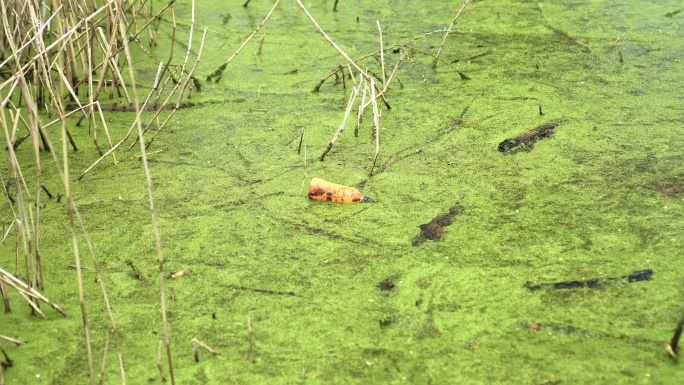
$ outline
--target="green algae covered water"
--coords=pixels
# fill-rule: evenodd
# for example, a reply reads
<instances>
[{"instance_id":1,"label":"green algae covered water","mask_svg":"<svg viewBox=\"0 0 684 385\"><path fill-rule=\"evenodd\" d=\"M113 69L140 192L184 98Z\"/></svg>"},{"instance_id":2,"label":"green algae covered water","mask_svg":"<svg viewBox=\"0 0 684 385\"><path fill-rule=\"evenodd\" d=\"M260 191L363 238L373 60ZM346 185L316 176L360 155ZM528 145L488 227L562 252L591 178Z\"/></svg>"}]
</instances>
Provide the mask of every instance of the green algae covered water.
<instances>
[{"instance_id":1,"label":"green algae covered water","mask_svg":"<svg viewBox=\"0 0 684 385\"><path fill-rule=\"evenodd\" d=\"M263 19L273 3L254 0L245 8L241 2L196 1L195 28L210 27L198 73L203 85L150 145L150 163L167 273L189 268L193 273L165 281L174 373L180 384L372 384L395 383L432 384L467 383L563 384L582 383L671 384L684 382L684 369L664 351L684 307L681 255L684 245L684 191L684 94L684 13L678 1L641 2L599 1L574 2L480 1L471 3L447 40L438 68L432 66L442 33L411 39L449 26L461 3L409 1L340 1L334 13L332 2L310 1L304 4L331 38L354 59L378 50L377 19L383 30L389 69L399 60L399 47L407 54L387 95L391 110L382 106L380 154L373 177L367 176L376 151L369 114L356 137L350 124L323 162L317 161L342 121L350 89L331 78L314 94L313 88L343 61L293 1L283 1L254 41L229 65L218 83L202 80L228 58ZM106 161L72 187L98 257L118 327L127 384L160 383L156 351L163 336L159 301L158 268L144 175L135 152L123 152L118 166ZM6 384L72 384L89 382L66 205L52 200L42 209L42 248L46 295L68 311L68 319L47 309L48 320L29 316L19 295L10 292L14 312L0 315L0 333L27 343L18 347L2 343L15 365L4 370ZM85 270L86 304L97 371L101 365L109 320L94 275ZM308 200L305 190L313 176L360 188L372 203L345 205ZM82 149L69 155L71 169L77 174L99 157L88 132L72 129ZM552 133L514 153L502 154L499 144L549 123L557 124ZM422 228L457 204L461 207L436 238L414 243ZM141 50L136 80L143 95L153 86L155 66ZM103 383L121 383L115 348L109 350ZM109 113L110 129L122 136L134 117L129 113ZM3 244L0 264L7 269L14 260L14 245ZM190 2L175 4L176 20L190 20ZM218 355L201 350L195 363L192 338L208 344ZM45 184L58 192L59 178L44 170ZM159 25L159 37L172 35L169 17ZM554 283L594 281L606 284L564 287ZM647 280L620 278L644 270L652 271ZM139 281L128 264L131 260L150 282ZM180 42L187 38L188 24L179 23ZM376 60L362 62L379 74ZM260 36L265 35L261 56L256 53ZM31 159L28 145L19 154Z\"/></svg>"}]
</instances>

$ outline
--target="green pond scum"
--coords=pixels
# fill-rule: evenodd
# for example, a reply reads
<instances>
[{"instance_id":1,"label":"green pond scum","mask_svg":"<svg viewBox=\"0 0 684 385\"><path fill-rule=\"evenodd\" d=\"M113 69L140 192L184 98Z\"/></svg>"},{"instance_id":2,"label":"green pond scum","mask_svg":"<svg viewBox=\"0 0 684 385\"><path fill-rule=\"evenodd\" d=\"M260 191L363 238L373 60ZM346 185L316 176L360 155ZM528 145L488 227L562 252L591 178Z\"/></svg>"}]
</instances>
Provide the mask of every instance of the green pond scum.
<instances>
[{"instance_id":1,"label":"green pond scum","mask_svg":"<svg viewBox=\"0 0 684 385\"><path fill-rule=\"evenodd\" d=\"M174 373L177 384L622 384L684 384L683 364L665 350L683 311L684 193L679 191L684 170L684 16L681 1L472 1L449 35L436 68L432 66L444 32L413 38L448 27L463 2L377 1L341 0L333 13L333 1L308 1L304 3L324 31L354 60L378 50L377 19L382 25L385 48L399 43L406 54L386 97L392 108L380 104L380 154L372 177L367 176L376 151L370 112L354 137L355 117L322 162L318 160L343 119L352 80L328 79L316 93L311 90L345 60L326 42L294 1L282 1L267 24L227 67L218 83L204 79L226 61L263 19L274 2L253 0L245 8L242 1L195 1L195 50L204 27L210 27L197 75L201 84L148 148L164 258L166 301ZM159 343L164 337L160 310L159 271L144 173L135 151L118 150L116 165L108 158L71 187L95 250L119 333L127 384L162 383L157 364ZM43 198L40 237L46 296L66 310L68 318L43 305L48 320L31 316L23 299L10 289L11 314L0 314L0 333L26 343L19 346L1 342L14 365L3 369L6 384L73 384L90 382L66 202ZM101 368L109 322L99 285L92 270L84 270L85 302L97 373ZM373 202L349 205L309 200L305 189L314 176L357 188ZM68 121L80 151L69 153L70 171L75 177L99 157L90 132ZM609 281L643 270L653 271L648 280L598 286L530 291L525 283ZM551 122L560 122L550 135L524 151L502 155L498 144ZM462 208L437 239L412 246L423 225L448 212L457 203ZM145 96L152 86L157 64L134 45L138 93ZM186 0L174 3L178 40L186 44L192 3ZM113 137L122 138L134 118L131 112L110 111L106 114ZM121 383L116 344L112 336L104 371L104 384ZM49 156L44 156L43 183L56 196L62 187ZM159 47L146 49L168 52L172 24L168 14L158 25ZM3 244L0 266L13 271L14 240ZM29 174L32 168L32 148L25 144L16 149ZM384 52L389 72L400 58L398 48ZM199 348L196 363L193 338L202 342L219 354ZM379 74L379 63L371 58L362 64ZM172 279L169 275L187 268L192 272ZM8 203L3 203L4 219L12 218ZM161 362L170 384L166 355Z\"/></svg>"}]
</instances>

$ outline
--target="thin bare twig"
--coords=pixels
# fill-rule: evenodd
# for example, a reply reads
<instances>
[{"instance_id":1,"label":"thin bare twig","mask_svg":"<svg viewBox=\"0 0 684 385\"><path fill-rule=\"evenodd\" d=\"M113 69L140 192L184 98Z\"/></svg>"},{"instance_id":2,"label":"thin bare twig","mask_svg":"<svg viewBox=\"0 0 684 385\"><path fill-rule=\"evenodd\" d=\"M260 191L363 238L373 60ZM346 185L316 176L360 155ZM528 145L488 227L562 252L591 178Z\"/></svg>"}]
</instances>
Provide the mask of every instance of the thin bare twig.
<instances>
[{"instance_id":1,"label":"thin bare twig","mask_svg":"<svg viewBox=\"0 0 684 385\"><path fill-rule=\"evenodd\" d=\"M267 22L278 5L281 0L276 0L274 4L266 16L256 29L254 30L242 44L229 59L225 62L216 70L206 78L208 82L214 79L215 82L218 82L221 78L223 72L227 66L242 50L249 42ZM249 1L244 5L246 6Z\"/></svg>"},{"instance_id":2,"label":"thin bare twig","mask_svg":"<svg viewBox=\"0 0 684 385\"><path fill-rule=\"evenodd\" d=\"M452 21L449 27L445 32L444 36L437 53L433 67L436 67L437 63L442 51L447 38L452 29L456 22L460 17L463 13L466 7L470 0L465 0L462 6Z\"/></svg>"}]
</instances>

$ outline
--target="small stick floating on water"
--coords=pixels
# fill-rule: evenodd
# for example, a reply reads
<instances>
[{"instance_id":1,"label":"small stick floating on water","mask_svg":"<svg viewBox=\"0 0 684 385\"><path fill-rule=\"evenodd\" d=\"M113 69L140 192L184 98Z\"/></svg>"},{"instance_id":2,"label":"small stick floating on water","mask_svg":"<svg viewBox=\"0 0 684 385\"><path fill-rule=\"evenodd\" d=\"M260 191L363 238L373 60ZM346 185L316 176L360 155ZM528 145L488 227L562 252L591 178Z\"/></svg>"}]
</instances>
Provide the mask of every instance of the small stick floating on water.
<instances>
[{"instance_id":1,"label":"small stick floating on water","mask_svg":"<svg viewBox=\"0 0 684 385\"><path fill-rule=\"evenodd\" d=\"M370 202L370 198L361 194L358 189L326 181L320 178L313 178L310 184L308 192L309 198L316 200L322 200L348 204L362 202Z\"/></svg>"}]
</instances>

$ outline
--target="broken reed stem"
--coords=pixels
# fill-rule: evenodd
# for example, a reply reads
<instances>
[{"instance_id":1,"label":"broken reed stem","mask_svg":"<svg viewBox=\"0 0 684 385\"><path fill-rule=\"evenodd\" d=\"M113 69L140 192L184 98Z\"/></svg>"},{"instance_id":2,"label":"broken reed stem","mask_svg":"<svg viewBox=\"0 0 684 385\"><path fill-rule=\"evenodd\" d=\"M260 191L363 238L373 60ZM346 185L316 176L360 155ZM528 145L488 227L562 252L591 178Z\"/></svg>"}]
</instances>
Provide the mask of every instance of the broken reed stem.
<instances>
[{"instance_id":1,"label":"broken reed stem","mask_svg":"<svg viewBox=\"0 0 684 385\"><path fill-rule=\"evenodd\" d=\"M3 280L0 280L0 296L2 296L3 300L3 304L4 310L6 314L11 312L10 304L9 299L9 295L6 284Z\"/></svg>"},{"instance_id":2,"label":"broken reed stem","mask_svg":"<svg viewBox=\"0 0 684 385\"><path fill-rule=\"evenodd\" d=\"M394 78L397 71L403 60L403 51L404 50L400 51L400 56L393 70L383 88L379 93L378 95L383 96L383 98L385 94L388 89L391 82ZM371 105L373 101L377 99L377 95L376 98L372 100L370 100L364 104L363 103L361 111L365 110L365 109ZM359 123L360 125L360 120Z\"/></svg>"},{"instance_id":3,"label":"broken reed stem","mask_svg":"<svg viewBox=\"0 0 684 385\"><path fill-rule=\"evenodd\" d=\"M0 340L3 340L14 344L15 345L23 345L24 343L20 341L7 336L1 335L0 336Z\"/></svg>"},{"instance_id":4,"label":"broken reed stem","mask_svg":"<svg viewBox=\"0 0 684 385\"><path fill-rule=\"evenodd\" d=\"M668 354L673 358L677 357L679 352L679 341L681 337L684 326L684 313L683 313L676 327L672 338L670 342L666 347Z\"/></svg>"},{"instance_id":5,"label":"broken reed stem","mask_svg":"<svg viewBox=\"0 0 684 385\"><path fill-rule=\"evenodd\" d=\"M444 36L441 43L437 53L433 67L436 67L437 63L442 51L448 36L454 26L456 22L460 17L463 13L466 7L470 0L465 0L462 6L452 21L450 25L445 32Z\"/></svg>"},{"instance_id":6,"label":"broken reed stem","mask_svg":"<svg viewBox=\"0 0 684 385\"><path fill-rule=\"evenodd\" d=\"M34 301L24 292L18 291L19 294L26 300L30 307L32 311L39 314L43 319L47 319L47 317L40 309ZM36 314L32 313L30 314L34 315Z\"/></svg>"},{"instance_id":7,"label":"broken reed stem","mask_svg":"<svg viewBox=\"0 0 684 385\"><path fill-rule=\"evenodd\" d=\"M199 51L193 68L188 72L179 94L177 102L174 108L160 126L152 141L180 107L183 97L196 68L200 61L208 28L204 29ZM194 9L193 11L191 21L189 41L188 41L186 55L180 69L181 78L185 72L192 47L192 43L194 26ZM150 120L143 130L143 134L147 132L155 120L164 108L169 100L174 95L181 84L180 79L179 80L164 102L157 110L154 116ZM130 150L137 143L137 139L135 139L128 149ZM158 77L155 81L155 86L158 86Z\"/></svg>"},{"instance_id":8,"label":"broken reed stem","mask_svg":"<svg viewBox=\"0 0 684 385\"><path fill-rule=\"evenodd\" d=\"M12 360L9 357L2 346L1 342L0 345L0 351L2 354L4 358L4 360L0 358L0 385L5 385L3 370L5 370L2 368L6 365L7 367L11 367L13 364Z\"/></svg>"},{"instance_id":9,"label":"broken reed stem","mask_svg":"<svg viewBox=\"0 0 684 385\"><path fill-rule=\"evenodd\" d=\"M363 87L361 102L358 109L357 114L357 123L355 128L354 135L356 137L358 137L358 133L362 122L362 118L366 107L367 105L366 103L367 87Z\"/></svg>"},{"instance_id":10,"label":"broken reed stem","mask_svg":"<svg viewBox=\"0 0 684 385\"><path fill-rule=\"evenodd\" d=\"M265 35L264 33L261 38L259 42L259 46L258 48L257 55L261 55L263 46L264 45Z\"/></svg>"},{"instance_id":11,"label":"broken reed stem","mask_svg":"<svg viewBox=\"0 0 684 385\"><path fill-rule=\"evenodd\" d=\"M102 362L101 366L101 370L99 376L99 384L102 385L104 381L104 377L106 366L107 357L108 353L112 328L110 327L109 329L108 327L105 343Z\"/></svg>"},{"instance_id":12,"label":"broken reed stem","mask_svg":"<svg viewBox=\"0 0 684 385\"><path fill-rule=\"evenodd\" d=\"M161 123L157 129L155 134L147 145L153 142L156 137L162 130L170 120L173 115L180 109L182 102L183 96L189 85L194 76L194 73L201 59L206 35L208 28L204 28L203 34L199 50L197 54L197 58L193 66L187 74L176 103L174 107L165 120ZM144 131L146 132L152 124L155 118L152 118L146 126ZM185 63L183 69L182 73L185 69ZM163 109L163 105L159 110ZM174 88L175 93L176 88Z\"/></svg>"},{"instance_id":13,"label":"broken reed stem","mask_svg":"<svg viewBox=\"0 0 684 385\"><path fill-rule=\"evenodd\" d=\"M297 154L300 155L302 146L304 133L305 132L305 128L303 125L300 136L300 140L298 146Z\"/></svg>"},{"instance_id":14,"label":"broken reed stem","mask_svg":"<svg viewBox=\"0 0 684 385\"><path fill-rule=\"evenodd\" d=\"M86 350L90 376L90 381L92 385L96 385L96 380L90 335L85 304L85 295L83 286L83 282L79 249L78 240L75 223L75 217L73 208L75 204L71 193L70 184L70 178L68 162L68 154L66 128L66 121L62 119L62 141L63 163L63 184L65 189L65 193L68 205L68 210L72 239L72 243L75 261L77 279L79 304L81 311L83 325L86 345Z\"/></svg>"},{"instance_id":15,"label":"broken reed stem","mask_svg":"<svg viewBox=\"0 0 684 385\"><path fill-rule=\"evenodd\" d=\"M307 175L307 155L306 144L304 144L304 173L302 182L300 190L300 195L304 195L303 193L306 185Z\"/></svg>"},{"instance_id":16,"label":"broken reed stem","mask_svg":"<svg viewBox=\"0 0 684 385\"><path fill-rule=\"evenodd\" d=\"M163 353L164 342L165 341L161 340L159 342L157 356L157 366L160 373L160 375L162 382L166 382L166 376L163 369L163 363L162 359Z\"/></svg>"},{"instance_id":17,"label":"broken reed stem","mask_svg":"<svg viewBox=\"0 0 684 385\"><path fill-rule=\"evenodd\" d=\"M140 108L137 95L134 72L131 59L130 48L126 39L123 39L124 51L129 64L128 66L131 90L132 90L135 107L137 112L134 124L137 128L142 158L147 184L151 216L159 265L160 302L167 355L169 367L169 372L171 379L171 383L175 385L175 379L173 370L171 348L165 300L164 279L164 268L163 270L164 259L161 244L161 238L157 220L153 192L152 179L146 154L146 150L143 139L143 132L140 119L140 115L142 111ZM123 20L119 19L118 27L122 36L126 36L126 27ZM195 2L192 0L192 11L194 16L194 8Z\"/></svg>"},{"instance_id":18,"label":"broken reed stem","mask_svg":"<svg viewBox=\"0 0 684 385\"><path fill-rule=\"evenodd\" d=\"M83 220L76 206L72 207L75 215L80 225L81 231L84 237L88 251L92 261L96 275L96 282L99 283L108 316L110 323L108 330L107 341L107 348L109 344L109 337L112 332L114 334L121 377L122 385L126 383L124 363L123 362L123 355L116 321L112 311L112 307L109 298L99 264L95 255L94 249ZM104 380L103 376L104 372L104 360L103 362L103 371L100 378L100 384Z\"/></svg>"},{"instance_id":19,"label":"broken reed stem","mask_svg":"<svg viewBox=\"0 0 684 385\"><path fill-rule=\"evenodd\" d=\"M80 174L77 180L80 180L94 168L104 159L114 152L117 149L128 139L134 130L136 126L136 122L139 122L147 104L159 85L159 79L161 75L163 63L160 61L158 68L157 74L155 78L155 82L153 87L143 105L139 111L136 107L136 116L134 121L128 131L121 140L114 145L84 171ZM163 107L158 110L157 115L161 110Z\"/></svg>"},{"instance_id":20,"label":"broken reed stem","mask_svg":"<svg viewBox=\"0 0 684 385\"><path fill-rule=\"evenodd\" d=\"M383 36L381 26L379 20L376 20L377 25L379 33L380 51L381 59L380 57L382 78L383 90L386 86L386 77L385 66L384 55L383 40Z\"/></svg>"},{"instance_id":21,"label":"broken reed stem","mask_svg":"<svg viewBox=\"0 0 684 385\"><path fill-rule=\"evenodd\" d=\"M151 283L149 281L144 275L141 270L137 267L133 261L127 261L126 264L130 266L135 273L138 279L142 281L146 284L147 284Z\"/></svg>"},{"instance_id":22,"label":"broken reed stem","mask_svg":"<svg viewBox=\"0 0 684 385\"><path fill-rule=\"evenodd\" d=\"M14 276L14 275L1 268L0 269L0 280L14 289L19 293L26 298L32 298L44 302L63 315L63 316L68 317L68 314L56 304L51 301L35 289L30 286Z\"/></svg>"},{"instance_id":23,"label":"broken reed stem","mask_svg":"<svg viewBox=\"0 0 684 385\"><path fill-rule=\"evenodd\" d=\"M348 103L343 120L341 124L336 133L335 133L328 146L324 151L319 159L320 161L324 161L325 157L331 149L334 144L343 132L355 101L359 90L365 83L363 81L357 86L353 87L352 91L349 98Z\"/></svg>"},{"instance_id":24,"label":"broken reed stem","mask_svg":"<svg viewBox=\"0 0 684 385\"><path fill-rule=\"evenodd\" d=\"M207 345L201 341L195 338L192 339L194 355L195 362L199 362L199 355L198 346L202 348L210 353L214 355L219 355L219 353L211 348Z\"/></svg>"},{"instance_id":25,"label":"broken reed stem","mask_svg":"<svg viewBox=\"0 0 684 385\"><path fill-rule=\"evenodd\" d=\"M367 78L371 77L359 67L358 63L357 64L330 38L328 36L318 24L305 7L300 0L296 0L297 3L307 16L327 42L334 48L335 48L342 57L360 73Z\"/></svg>"},{"instance_id":26,"label":"broken reed stem","mask_svg":"<svg viewBox=\"0 0 684 385\"><path fill-rule=\"evenodd\" d=\"M249 350L250 358L253 363L255 362L255 348L253 334L252 325L250 316L248 316L247 319L248 334L249 340Z\"/></svg>"},{"instance_id":27,"label":"broken reed stem","mask_svg":"<svg viewBox=\"0 0 684 385\"><path fill-rule=\"evenodd\" d=\"M221 78L223 72L227 66L242 50L249 42L267 22L278 5L281 0L276 0L274 4L266 16L256 29L254 30L242 44L229 59L225 62L216 70L211 74L207 77L207 81L211 81L212 79L216 78L215 82L218 82ZM246 6L249 1L244 5Z\"/></svg>"},{"instance_id":28,"label":"broken reed stem","mask_svg":"<svg viewBox=\"0 0 684 385\"><path fill-rule=\"evenodd\" d=\"M379 110L377 104L375 92L375 86L374 81L375 80L371 79L370 91L371 95L371 100L373 108L374 125L375 127L376 151L374 159L369 172L369 177L372 177L374 169L379 153L380 130L379 123Z\"/></svg>"},{"instance_id":29,"label":"broken reed stem","mask_svg":"<svg viewBox=\"0 0 684 385\"><path fill-rule=\"evenodd\" d=\"M189 38L185 57L183 63L180 68L181 77L185 70L192 47L192 43L194 26L194 7L192 12ZM152 123L159 115L173 95L174 95L181 83L182 82L178 81L163 103L157 110L154 116L150 119L150 123L146 125L143 131L143 134L148 131ZM162 63L160 61L158 74L155 80L155 87L151 90L150 95L155 92L158 85L158 81L162 67ZM136 143L138 139L134 139L133 143L128 148L130 151ZM182 98L183 92L181 92L177 106L179 105ZM184 90L187 85L187 79L183 89ZM148 95L145 105L149 99ZM189 74L188 79L189 81L191 73ZM170 114L172 116L175 111ZM205 29L205 35L206 33L206 27ZM144 111L145 106L143 106Z\"/></svg>"}]
</instances>

